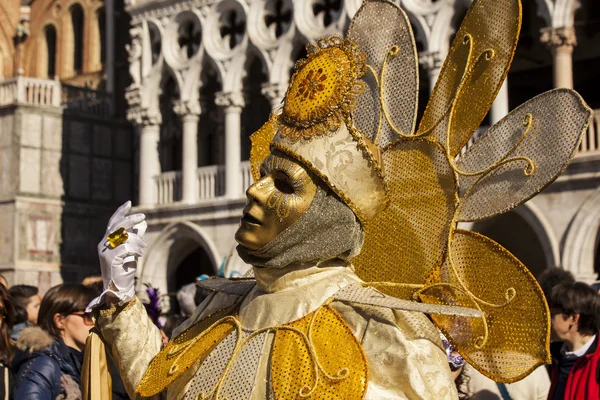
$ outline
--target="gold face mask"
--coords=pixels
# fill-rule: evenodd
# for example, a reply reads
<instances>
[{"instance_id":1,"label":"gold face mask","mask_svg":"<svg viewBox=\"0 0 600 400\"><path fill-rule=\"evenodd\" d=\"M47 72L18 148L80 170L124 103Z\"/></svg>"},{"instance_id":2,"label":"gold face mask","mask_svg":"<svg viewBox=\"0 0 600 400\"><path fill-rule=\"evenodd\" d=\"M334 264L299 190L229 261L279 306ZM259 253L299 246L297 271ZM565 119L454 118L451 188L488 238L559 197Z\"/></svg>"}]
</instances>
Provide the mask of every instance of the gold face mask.
<instances>
[{"instance_id":1,"label":"gold face mask","mask_svg":"<svg viewBox=\"0 0 600 400\"><path fill-rule=\"evenodd\" d=\"M308 209L316 193L317 188L311 177L301 165L289 158L271 153L263 162L261 166L261 178L246 190L247 202L240 225L235 235L236 241L248 250L259 250L290 226Z\"/></svg>"}]
</instances>

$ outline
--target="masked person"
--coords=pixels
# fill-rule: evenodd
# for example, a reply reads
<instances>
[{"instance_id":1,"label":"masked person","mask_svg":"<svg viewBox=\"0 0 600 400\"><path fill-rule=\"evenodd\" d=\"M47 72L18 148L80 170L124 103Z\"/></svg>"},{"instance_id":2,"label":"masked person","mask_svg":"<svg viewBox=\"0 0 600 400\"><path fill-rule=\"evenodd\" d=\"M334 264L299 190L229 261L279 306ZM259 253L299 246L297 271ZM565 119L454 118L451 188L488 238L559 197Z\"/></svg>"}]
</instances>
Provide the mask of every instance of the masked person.
<instances>
[{"instance_id":1,"label":"masked person","mask_svg":"<svg viewBox=\"0 0 600 400\"><path fill-rule=\"evenodd\" d=\"M253 134L250 161L254 182L246 192L247 202L236 237L240 258L253 266L253 275L242 279L207 279L196 284L213 292L173 334L173 339L163 348L159 334L134 294L135 257L143 253L144 215L128 215L131 204L125 204L112 217L99 247L105 293L89 305L96 310L96 325L103 342L90 338L88 360L99 359L104 342L116 361L131 396L148 397L166 393L167 398L214 399L443 399L457 396L438 328L467 362L493 380L512 383L548 361L549 312L542 293L533 276L513 255L485 236L457 229L458 222L486 219L520 205L557 177L572 157L592 114L578 94L566 89L543 94L514 110L467 150L460 152L485 116L508 71L519 33L521 17L519 0L476 0L455 38L420 125L416 127L418 80L415 42L405 13L389 1L366 0L353 19L346 39L336 36L321 39L307 47L308 58L298 62L283 103L260 130ZM101 379L91 366L86 393L101 393Z\"/></svg>"}]
</instances>

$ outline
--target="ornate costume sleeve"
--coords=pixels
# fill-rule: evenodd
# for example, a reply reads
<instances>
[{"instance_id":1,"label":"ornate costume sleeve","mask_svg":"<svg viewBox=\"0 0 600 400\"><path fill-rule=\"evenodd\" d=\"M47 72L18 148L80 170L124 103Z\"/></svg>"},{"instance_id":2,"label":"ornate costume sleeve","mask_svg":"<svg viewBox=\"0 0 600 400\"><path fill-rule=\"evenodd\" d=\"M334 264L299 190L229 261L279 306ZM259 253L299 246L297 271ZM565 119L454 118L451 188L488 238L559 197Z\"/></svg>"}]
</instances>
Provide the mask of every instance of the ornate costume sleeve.
<instances>
[{"instance_id":1,"label":"ornate costume sleeve","mask_svg":"<svg viewBox=\"0 0 600 400\"><path fill-rule=\"evenodd\" d=\"M159 331L149 318L141 301L136 297L122 306L115 307L105 310L100 310L97 320L97 326L101 332L102 336L112 355L130 397L135 398L134 393L136 388L153 358L162 349L162 340Z\"/></svg>"},{"instance_id":2,"label":"ornate costume sleeve","mask_svg":"<svg viewBox=\"0 0 600 400\"><path fill-rule=\"evenodd\" d=\"M361 343L368 363L369 382L365 399L405 399L410 398L433 399L456 399L457 395L445 353L442 348L437 330L424 314L415 312L397 311L379 307L348 305L334 301L333 306L343 317Z\"/></svg>"}]
</instances>

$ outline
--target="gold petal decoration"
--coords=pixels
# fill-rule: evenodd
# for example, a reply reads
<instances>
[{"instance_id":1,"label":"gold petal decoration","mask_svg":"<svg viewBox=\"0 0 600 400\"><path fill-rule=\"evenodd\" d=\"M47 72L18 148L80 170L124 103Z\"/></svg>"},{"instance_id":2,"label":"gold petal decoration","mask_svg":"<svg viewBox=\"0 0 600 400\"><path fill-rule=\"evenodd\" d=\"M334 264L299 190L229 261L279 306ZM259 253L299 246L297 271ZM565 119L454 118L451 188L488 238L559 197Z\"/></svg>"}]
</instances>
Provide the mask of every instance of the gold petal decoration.
<instances>
[{"instance_id":1,"label":"gold petal decoration","mask_svg":"<svg viewBox=\"0 0 600 400\"><path fill-rule=\"evenodd\" d=\"M519 0L474 0L458 31L443 65L418 130L418 136L433 131L442 143L446 143L449 134L448 149L450 156L455 157L468 141L487 113L505 78L513 58L521 26L521 6ZM438 127L444 128L449 117L448 133Z\"/></svg>"},{"instance_id":2,"label":"gold petal decoration","mask_svg":"<svg viewBox=\"0 0 600 400\"><path fill-rule=\"evenodd\" d=\"M366 282L400 282L404 284L423 284L435 268L440 265L448 238L450 222L453 216L457 190L453 172L447 160L445 152L441 146L425 138L412 140L402 139L385 149L383 156L390 204L386 210L381 212L371 221L364 224L365 241L360 254L353 261L357 275ZM385 293L400 298L411 299L414 291L410 286L400 287L371 285Z\"/></svg>"},{"instance_id":3,"label":"gold petal decoration","mask_svg":"<svg viewBox=\"0 0 600 400\"><path fill-rule=\"evenodd\" d=\"M268 121L258 130L250 136L251 145L249 162L252 176L255 182L260 179L260 167L265 158L270 154L270 145L277 131L278 126L276 114L272 113Z\"/></svg>"},{"instance_id":4,"label":"gold petal decoration","mask_svg":"<svg viewBox=\"0 0 600 400\"><path fill-rule=\"evenodd\" d=\"M408 18L399 6L387 0L365 0L351 21L347 37L356 42L361 50L365 52L368 73L362 78L366 85L366 91L357 97L357 106L352 113L353 120L357 128L372 141L382 148L400 137L395 130L407 135L413 134L415 129L418 100L418 67L415 41ZM385 34L374 34L374 32L385 32Z\"/></svg>"},{"instance_id":5,"label":"gold petal decoration","mask_svg":"<svg viewBox=\"0 0 600 400\"><path fill-rule=\"evenodd\" d=\"M230 333L235 329L235 323L224 317L238 307L238 303L232 307L227 308L210 315L190 327L168 343L154 358L150 364L136 390L137 393L144 397L151 397L163 391L193 365L206 358L211 351Z\"/></svg>"},{"instance_id":6,"label":"gold petal decoration","mask_svg":"<svg viewBox=\"0 0 600 400\"><path fill-rule=\"evenodd\" d=\"M465 359L482 373L495 381L510 383L521 379L530 373L539 365L550 362L549 344L550 340L550 314L543 294L535 278L519 260L499 244L484 236L470 231L456 230L452 236L446 261L435 273L421 292L420 297L423 302L431 304L447 304L480 308L486 315L482 318L455 317L442 315L431 315L432 319Z\"/></svg>"},{"instance_id":7,"label":"gold petal decoration","mask_svg":"<svg viewBox=\"0 0 600 400\"><path fill-rule=\"evenodd\" d=\"M334 309L327 305L298 320L277 328L275 335L271 357L271 379L273 392L277 400L305 398L309 399L352 400L362 400L367 387L368 375L367 362L361 346L346 323Z\"/></svg>"},{"instance_id":8,"label":"gold petal decoration","mask_svg":"<svg viewBox=\"0 0 600 400\"><path fill-rule=\"evenodd\" d=\"M591 121L593 113L577 92L567 89L556 89L537 96L518 107L492 127L462 154L456 163L462 197L457 219L461 221L475 221L485 219L507 211L523 203L541 191L562 173L574 156L582 137Z\"/></svg>"}]
</instances>

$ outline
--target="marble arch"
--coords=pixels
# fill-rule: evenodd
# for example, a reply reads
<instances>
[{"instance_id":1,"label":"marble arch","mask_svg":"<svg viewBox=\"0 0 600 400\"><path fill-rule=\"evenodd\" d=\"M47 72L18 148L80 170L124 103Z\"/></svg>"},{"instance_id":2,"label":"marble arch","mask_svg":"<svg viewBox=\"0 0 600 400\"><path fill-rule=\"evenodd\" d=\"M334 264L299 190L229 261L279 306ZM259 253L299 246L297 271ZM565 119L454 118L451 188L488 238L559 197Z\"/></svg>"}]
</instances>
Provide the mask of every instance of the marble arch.
<instances>
[{"instance_id":1,"label":"marble arch","mask_svg":"<svg viewBox=\"0 0 600 400\"><path fill-rule=\"evenodd\" d=\"M178 266L187 256L200 247L207 255L211 262L215 276L222 258L213 241L207 233L199 226L191 222L181 222L173 223L163 228L160 235L147 250L145 255L142 259L138 274L139 278L138 283L139 288L145 282L149 282L160 289L164 294L168 291L168 285L169 275L174 273Z\"/></svg>"},{"instance_id":2,"label":"marble arch","mask_svg":"<svg viewBox=\"0 0 600 400\"><path fill-rule=\"evenodd\" d=\"M553 229L549 221L540 208L530 201L510 211L513 212L523 219L527 225L531 228L539 241L544 254L546 266L550 267L560 265L560 249L559 242ZM479 223L461 223L459 227L463 229L479 231L493 221L487 220Z\"/></svg>"},{"instance_id":3,"label":"marble arch","mask_svg":"<svg viewBox=\"0 0 600 400\"><path fill-rule=\"evenodd\" d=\"M563 253L562 264L563 268L572 272L578 278L587 281L592 281L596 279L597 275L595 271L594 265L596 249L600 235L600 187L593 194L588 197L577 212L570 226L566 236Z\"/></svg>"}]
</instances>

